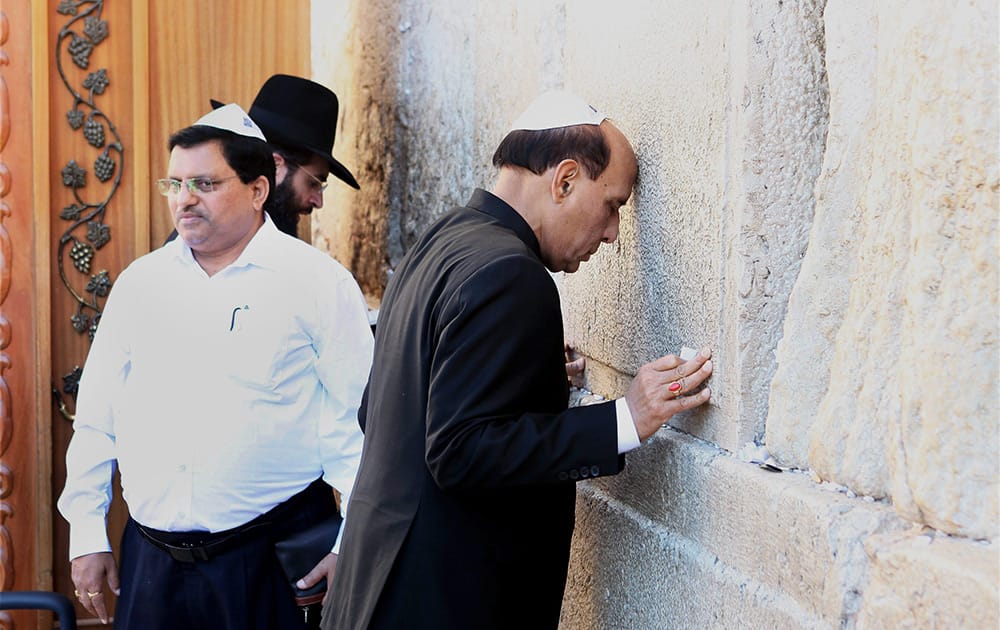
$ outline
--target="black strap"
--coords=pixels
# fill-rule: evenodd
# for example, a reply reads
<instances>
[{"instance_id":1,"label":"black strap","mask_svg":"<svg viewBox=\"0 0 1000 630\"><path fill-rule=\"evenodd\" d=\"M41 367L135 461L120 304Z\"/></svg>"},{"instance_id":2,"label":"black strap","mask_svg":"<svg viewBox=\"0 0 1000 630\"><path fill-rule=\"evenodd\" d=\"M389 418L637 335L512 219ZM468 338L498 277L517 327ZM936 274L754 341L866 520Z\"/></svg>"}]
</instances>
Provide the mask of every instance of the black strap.
<instances>
[{"instance_id":1,"label":"black strap","mask_svg":"<svg viewBox=\"0 0 1000 630\"><path fill-rule=\"evenodd\" d=\"M281 538L285 535L336 511L331 487L321 479L317 479L305 489L265 513L238 527L220 532L167 532L146 527L131 519L140 534L155 546L168 553L174 560L190 563L209 560L244 544L249 540L262 536Z\"/></svg>"}]
</instances>

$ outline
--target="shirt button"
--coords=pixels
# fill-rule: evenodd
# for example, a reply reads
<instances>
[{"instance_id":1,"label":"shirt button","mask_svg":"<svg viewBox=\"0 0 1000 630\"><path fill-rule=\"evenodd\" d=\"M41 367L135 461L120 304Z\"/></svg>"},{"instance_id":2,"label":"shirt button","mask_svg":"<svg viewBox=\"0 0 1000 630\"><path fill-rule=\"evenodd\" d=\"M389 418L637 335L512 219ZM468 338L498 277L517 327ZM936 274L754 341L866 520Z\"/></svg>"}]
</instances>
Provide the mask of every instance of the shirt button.
<instances>
[{"instance_id":1,"label":"shirt button","mask_svg":"<svg viewBox=\"0 0 1000 630\"><path fill-rule=\"evenodd\" d=\"M568 474L564 471L560 471L558 474L558 478L560 481L564 481L568 480Z\"/></svg>"},{"instance_id":2,"label":"shirt button","mask_svg":"<svg viewBox=\"0 0 1000 630\"><path fill-rule=\"evenodd\" d=\"M184 464L180 464L177 468L179 472L185 472L187 468L188 467Z\"/></svg>"},{"instance_id":3,"label":"shirt button","mask_svg":"<svg viewBox=\"0 0 1000 630\"><path fill-rule=\"evenodd\" d=\"M570 470L570 475L571 479L575 480L579 479L579 472L575 469Z\"/></svg>"},{"instance_id":4,"label":"shirt button","mask_svg":"<svg viewBox=\"0 0 1000 630\"><path fill-rule=\"evenodd\" d=\"M600 475L600 470L599 466L595 465L592 465L590 469L591 476L596 477Z\"/></svg>"},{"instance_id":5,"label":"shirt button","mask_svg":"<svg viewBox=\"0 0 1000 630\"><path fill-rule=\"evenodd\" d=\"M581 467L579 471L582 478L586 478L588 477L590 472L588 468L584 466L585 467Z\"/></svg>"}]
</instances>

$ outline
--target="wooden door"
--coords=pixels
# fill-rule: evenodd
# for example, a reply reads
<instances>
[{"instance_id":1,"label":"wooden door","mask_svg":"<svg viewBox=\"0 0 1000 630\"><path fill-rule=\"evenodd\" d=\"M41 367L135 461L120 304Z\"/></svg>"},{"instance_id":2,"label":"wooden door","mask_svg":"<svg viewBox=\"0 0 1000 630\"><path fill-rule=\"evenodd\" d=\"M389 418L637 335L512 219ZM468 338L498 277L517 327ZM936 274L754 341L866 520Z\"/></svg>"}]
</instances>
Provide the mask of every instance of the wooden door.
<instances>
[{"instance_id":1,"label":"wooden door","mask_svg":"<svg viewBox=\"0 0 1000 630\"><path fill-rule=\"evenodd\" d=\"M0 7L0 590L53 590L74 598L68 559L68 526L54 508L65 479L65 450L72 433L76 383L110 287L127 263L161 244L172 228L164 200L155 191L153 180L165 174L168 135L208 112L210 97L248 107L264 79L277 71L309 77L309 1L205 0L4 0ZM0 610L0 629L52 627L51 615ZM114 544L128 514L119 498L109 518ZM79 608L81 622L92 620Z\"/></svg>"},{"instance_id":2,"label":"wooden door","mask_svg":"<svg viewBox=\"0 0 1000 630\"><path fill-rule=\"evenodd\" d=\"M16 1L4 0L0 5L0 590L33 590L50 588L52 508L50 486L51 435L48 420L50 406L47 383L51 364L47 353L49 328L47 224L36 220L37 213L47 214L48 190L47 181L34 175L45 170L45 141L44 105L39 113L31 105L35 94L45 91L45 83L32 74L33 62L38 49L34 40L36 12L27 0ZM0 628L32 627L29 615L0 609Z\"/></svg>"}]
</instances>

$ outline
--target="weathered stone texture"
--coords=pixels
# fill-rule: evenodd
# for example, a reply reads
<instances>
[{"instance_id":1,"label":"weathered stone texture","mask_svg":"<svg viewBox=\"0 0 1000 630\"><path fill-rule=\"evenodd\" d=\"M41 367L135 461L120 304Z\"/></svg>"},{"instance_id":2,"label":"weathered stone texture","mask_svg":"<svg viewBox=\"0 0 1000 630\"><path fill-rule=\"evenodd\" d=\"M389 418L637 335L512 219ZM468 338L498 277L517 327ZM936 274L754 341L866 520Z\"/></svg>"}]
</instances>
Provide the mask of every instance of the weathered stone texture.
<instances>
[{"instance_id":1,"label":"weathered stone texture","mask_svg":"<svg viewBox=\"0 0 1000 630\"><path fill-rule=\"evenodd\" d=\"M903 516L952 533L989 538L998 536L997 331L997 135L997 12L995 4L883 3L831 2L827 5L828 61L832 98L831 130L810 247L790 304L772 392L767 441L770 451L787 463L816 470L821 475L869 496L890 497Z\"/></svg>"},{"instance_id":2,"label":"weathered stone texture","mask_svg":"<svg viewBox=\"0 0 1000 630\"><path fill-rule=\"evenodd\" d=\"M766 440L771 453L787 465L808 468L809 427L829 386L829 367L833 360L836 335L843 319L851 284L852 247L860 225L860 209L855 201L857 184L870 175L870 151L865 150L873 124L876 40L877 26L873 15L874 5L863 0L851 2L828 2L825 10L826 58L830 95L830 116L823 168L816 186L816 209L809 239L809 248L790 298L783 334L777 350L777 369L772 384L767 422Z\"/></svg>"},{"instance_id":3,"label":"weathered stone texture","mask_svg":"<svg viewBox=\"0 0 1000 630\"><path fill-rule=\"evenodd\" d=\"M581 63L585 53L570 55L573 84L603 98L603 106L631 132L640 159L640 178L632 206L623 213L620 243L606 248L579 272L563 279L567 332L583 353L624 374L634 374L641 364L684 346L715 348L713 400L709 409L674 419L674 426L733 450L763 434L769 383L784 310L805 245L812 214L812 189L821 159L826 116L821 3L740 6L716 13L696 3L646 4L636 14L665 16L637 25L628 20L629 46L613 50L589 64ZM570 42L591 42L608 23L582 11L571 11ZM609 397L624 391L602 389L613 380L596 374L587 386ZM651 83L647 59L669 69Z\"/></svg>"},{"instance_id":4,"label":"weathered stone texture","mask_svg":"<svg viewBox=\"0 0 1000 630\"><path fill-rule=\"evenodd\" d=\"M889 534L874 537L866 543L872 563L872 574L869 586L864 593L864 601L858 623L858 628L1000 628L1000 602L996 588L1000 580L1000 557L995 546L950 537L930 531L917 536Z\"/></svg>"},{"instance_id":5,"label":"weathered stone texture","mask_svg":"<svg viewBox=\"0 0 1000 630\"><path fill-rule=\"evenodd\" d=\"M996 545L953 537L909 525L888 504L849 496L844 488L815 484L804 473L770 473L682 433L665 429L654 437L652 443L629 456L625 473L580 484L569 581L563 607L561 629L618 628L889 628L902 627L993 628L998 624L997 585L999 561Z\"/></svg>"},{"instance_id":6,"label":"weathered stone texture","mask_svg":"<svg viewBox=\"0 0 1000 630\"><path fill-rule=\"evenodd\" d=\"M638 187L622 214L619 243L605 247L576 274L558 276L568 337L589 358L588 387L608 397L622 395L640 364L685 345L714 348L713 404L671 423L706 443L667 429L632 455L624 474L583 485L563 625L568 628L950 626L947 619L996 628L998 505L998 191L998 21L996 0L964 0L960 3L844 0L656 1L518 0L501 1L333 0L313 3L314 75L341 95L342 119L336 153L359 176L362 192L333 185L315 223L314 241L349 265L374 301L406 248L433 219L493 180L491 154L516 113L542 90L567 86L609 113L632 139L640 162ZM830 492L803 473L768 474L727 454L762 436L780 463L813 471L845 492ZM925 554L912 522L965 538L938 536ZM974 599L991 605L993 617L962 616Z\"/></svg>"},{"instance_id":7,"label":"weathered stone texture","mask_svg":"<svg viewBox=\"0 0 1000 630\"><path fill-rule=\"evenodd\" d=\"M840 619L851 619L856 614L869 573L863 543L870 534L898 530L907 526L887 506L849 498L840 493L820 490L805 474L768 472L677 431L663 430L644 448L628 456L628 468L619 476L590 482L589 487L601 496L614 497L613 511L629 512L610 516L615 523L624 518L634 522L625 530L641 529L639 522L660 524L692 554L689 562L709 563L703 585L693 587L710 590L709 582L736 579L741 588L756 593L771 605L782 607L795 618L820 620L829 625L837 625ZM588 530L592 521L585 512L578 515L578 522ZM666 607L678 606L672 594Z\"/></svg>"},{"instance_id":8,"label":"weathered stone texture","mask_svg":"<svg viewBox=\"0 0 1000 630\"><path fill-rule=\"evenodd\" d=\"M403 99L400 83L399 59L405 42L400 32L402 28L401 7L393 0L373 0L360 3L339 1L335 2L312 3L312 55L313 77L333 89L340 100L340 113L334 155L352 171L362 188L358 192L331 177L323 208L313 213L313 244L329 252L353 272L362 288L372 301L379 301L390 268L389 243L398 231L401 198L396 166L407 157L399 139L397 112Z\"/></svg>"}]
</instances>

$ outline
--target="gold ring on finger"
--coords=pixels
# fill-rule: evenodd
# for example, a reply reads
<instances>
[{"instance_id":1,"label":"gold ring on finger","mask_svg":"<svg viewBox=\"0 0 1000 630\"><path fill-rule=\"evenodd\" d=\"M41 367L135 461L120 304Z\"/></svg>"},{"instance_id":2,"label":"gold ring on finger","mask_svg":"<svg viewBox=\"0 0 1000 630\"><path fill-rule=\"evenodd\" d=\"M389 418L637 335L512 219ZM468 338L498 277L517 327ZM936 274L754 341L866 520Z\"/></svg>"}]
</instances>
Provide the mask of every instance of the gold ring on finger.
<instances>
[{"instance_id":1,"label":"gold ring on finger","mask_svg":"<svg viewBox=\"0 0 1000 630\"><path fill-rule=\"evenodd\" d=\"M89 598L93 598L98 596L102 594L101 590L96 592L88 592L87 594Z\"/></svg>"},{"instance_id":2,"label":"gold ring on finger","mask_svg":"<svg viewBox=\"0 0 1000 630\"><path fill-rule=\"evenodd\" d=\"M74 590L74 595L78 598L82 597L81 596L80 592L78 590Z\"/></svg>"}]
</instances>

